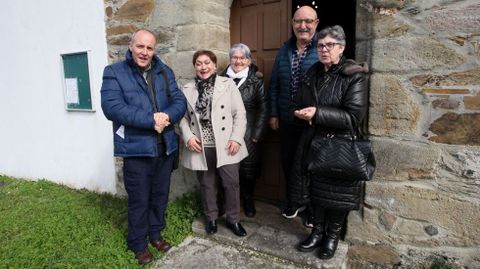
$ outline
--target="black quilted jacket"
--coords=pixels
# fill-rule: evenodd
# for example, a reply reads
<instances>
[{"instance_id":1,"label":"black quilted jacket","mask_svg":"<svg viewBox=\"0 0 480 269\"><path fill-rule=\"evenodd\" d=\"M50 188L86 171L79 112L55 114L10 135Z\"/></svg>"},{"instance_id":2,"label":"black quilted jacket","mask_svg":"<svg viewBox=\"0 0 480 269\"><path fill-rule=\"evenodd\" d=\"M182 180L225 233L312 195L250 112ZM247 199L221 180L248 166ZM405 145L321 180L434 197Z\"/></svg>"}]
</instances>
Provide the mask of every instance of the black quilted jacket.
<instances>
[{"instance_id":1,"label":"black quilted jacket","mask_svg":"<svg viewBox=\"0 0 480 269\"><path fill-rule=\"evenodd\" d=\"M257 144L252 141L253 139L260 141L266 133L268 117L267 106L267 98L265 94L263 80L263 74L257 71L259 69L253 63L249 67L248 77L244 83L240 85L239 90L243 100L247 115L247 129L244 137L249 154L240 164L240 177L255 178L260 175L260 158ZM226 68L222 75L226 77Z\"/></svg>"},{"instance_id":2,"label":"black quilted jacket","mask_svg":"<svg viewBox=\"0 0 480 269\"><path fill-rule=\"evenodd\" d=\"M350 133L350 124L354 127L355 133L360 136L358 127L366 115L368 103L368 95L365 74L368 68L358 65L353 61L342 58L338 65L334 65L325 73L323 65L319 62L312 66L303 78L301 88L294 98L290 112L309 106L316 106L317 110L311 126L305 121L295 117L295 123L307 127L302 135L296 155L294 166L292 170L292 177L297 180L292 180L290 188L297 197L290 197L303 201L309 196L312 203L321 207L347 210L358 209L360 204L362 191L360 181L344 181L306 174L306 166L305 157L312 140L329 133L340 135Z\"/></svg>"}]
</instances>

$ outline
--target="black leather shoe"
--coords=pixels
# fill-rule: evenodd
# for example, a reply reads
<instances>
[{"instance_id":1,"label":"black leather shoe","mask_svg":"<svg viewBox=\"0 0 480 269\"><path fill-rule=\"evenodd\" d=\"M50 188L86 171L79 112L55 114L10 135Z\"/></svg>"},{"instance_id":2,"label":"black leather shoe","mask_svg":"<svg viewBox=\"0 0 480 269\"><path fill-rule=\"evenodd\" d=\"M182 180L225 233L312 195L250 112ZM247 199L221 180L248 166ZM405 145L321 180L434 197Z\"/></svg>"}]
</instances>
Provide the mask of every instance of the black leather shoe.
<instances>
[{"instance_id":1,"label":"black leather shoe","mask_svg":"<svg viewBox=\"0 0 480 269\"><path fill-rule=\"evenodd\" d=\"M311 233L310 236L298 245L297 249L302 252L309 252L320 246L322 241L321 241L323 237L323 229L320 229L314 228Z\"/></svg>"},{"instance_id":2,"label":"black leather shoe","mask_svg":"<svg viewBox=\"0 0 480 269\"><path fill-rule=\"evenodd\" d=\"M254 217L256 213L256 211L253 198L249 197L245 197L244 200L244 210L245 216L250 217Z\"/></svg>"},{"instance_id":3,"label":"black leather shoe","mask_svg":"<svg viewBox=\"0 0 480 269\"><path fill-rule=\"evenodd\" d=\"M232 224L233 223L226 222L226 226L236 235L240 237L246 236L247 234L246 230L243 227L240 223L240 222Z\"/></svg>"},{"instance_id":4,"label":"black leather shoe","mask_svg":"<svg viewBox=\"0 0 480 269\"><path fill-rule=\"evenodd\" d=\"M217 231L217 225L216 220L212 220L214 221L208 221L206 225L206 233L209 234L215 234Z\"/></svg>"}]
</instances>

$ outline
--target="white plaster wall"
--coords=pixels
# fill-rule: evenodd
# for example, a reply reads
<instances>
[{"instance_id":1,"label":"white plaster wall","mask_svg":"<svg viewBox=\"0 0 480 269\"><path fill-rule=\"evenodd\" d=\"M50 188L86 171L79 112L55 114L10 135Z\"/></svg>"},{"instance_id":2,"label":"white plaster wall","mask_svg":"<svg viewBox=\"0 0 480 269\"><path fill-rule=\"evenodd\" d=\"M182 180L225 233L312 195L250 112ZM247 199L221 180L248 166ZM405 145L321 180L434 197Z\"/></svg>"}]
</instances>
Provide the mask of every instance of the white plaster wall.
<instances>
[{"instance_id":1,"label":"white plaster wall","mask_svg":"<svg viewBox=\"0 0 480 269\"><path fill-rule=\"evenodd\" d=\"M107 62L107 50L105 32L103 0L51 0L45 1L25 0L3 1L0 11L0 56L0 174L37 180L42 178L77 188L85 188L101 192L115 192L115 178L111 124L103 115L100 104L100 91L103 69ZM69 112L65 110L61 62L61 54L86 50L90 52L89 61L93 112Z\"/></svg>"}]
</instances>

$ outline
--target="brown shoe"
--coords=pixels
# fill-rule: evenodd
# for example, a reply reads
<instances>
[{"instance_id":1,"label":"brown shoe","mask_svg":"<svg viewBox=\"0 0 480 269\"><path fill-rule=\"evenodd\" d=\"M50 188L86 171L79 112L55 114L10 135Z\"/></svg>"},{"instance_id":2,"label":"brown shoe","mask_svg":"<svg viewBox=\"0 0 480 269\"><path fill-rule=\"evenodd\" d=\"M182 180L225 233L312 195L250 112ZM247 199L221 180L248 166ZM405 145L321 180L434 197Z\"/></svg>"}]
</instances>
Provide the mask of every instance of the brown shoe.
<instances>
[{"instance_id":1,"label":"brown shoe","mask_svg":"<svg viewBox=\"0 0 480 269\"><path fill-rule=\"evenodd\" d=\"M151 240L150 242L152 246L153 246L159 251L164 253L168 251L171 247L171 246L167 241L163 240Z\"/></svg>"},{"instance_id":2,"label":"brown shoe","mask_svg":"<svg viewBox=\"0 0 480 269\"><path fill-rule=\"evenodd\" d=\"M150 251L149 252L148 248L144 250L145 251L135 253L135 256L137 260L140 265L145 265L153 261L154 258Z\"/></svg>"}]
</instances>

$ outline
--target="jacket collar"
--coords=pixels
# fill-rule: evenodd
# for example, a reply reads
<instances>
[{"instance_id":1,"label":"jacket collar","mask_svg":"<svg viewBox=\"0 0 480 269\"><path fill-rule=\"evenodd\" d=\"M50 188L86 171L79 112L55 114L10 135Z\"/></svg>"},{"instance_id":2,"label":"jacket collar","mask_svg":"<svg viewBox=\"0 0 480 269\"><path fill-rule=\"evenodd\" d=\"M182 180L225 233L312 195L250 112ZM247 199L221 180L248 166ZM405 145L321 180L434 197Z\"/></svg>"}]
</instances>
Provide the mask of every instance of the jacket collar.
<instances>
[{"instance_id":1,"label":"jacket collar","mask_svg":"<svg viewBox=\"0 0 480 269\"><path fill-rule=\"evenodd\" d=\"M163 63L161 61L158 57L158 56L154 54L152 58L151 64L151 68L153 72L157 72L163 69L164 67ZM136 64L133 59L133 56L130 50L128 48L125 56L126 61L130 67L131 66L133 68L138 69Z\"/></svg>"}]
</instances>

